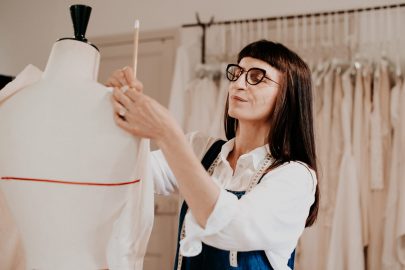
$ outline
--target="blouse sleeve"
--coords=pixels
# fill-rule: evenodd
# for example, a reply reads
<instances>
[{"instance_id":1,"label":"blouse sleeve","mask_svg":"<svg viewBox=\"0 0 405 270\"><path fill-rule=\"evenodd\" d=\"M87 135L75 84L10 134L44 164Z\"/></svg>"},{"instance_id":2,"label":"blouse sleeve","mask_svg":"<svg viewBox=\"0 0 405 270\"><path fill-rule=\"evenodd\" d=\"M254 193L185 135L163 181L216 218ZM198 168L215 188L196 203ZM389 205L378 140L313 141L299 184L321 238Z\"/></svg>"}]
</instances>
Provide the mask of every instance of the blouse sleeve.
<instances>
[{"instance_id":1,"label":"blouse sleeve","mask_svg":"<svg viewBox=\"0 0 405 270\"><path fill-rule=\"evenodd\" d=\"M177 181L164 156L161 150L157 150L150 153L151 157L151 166L154 184L155 193L161 195L168 195L174 193L178 191ZM185 135L192 148L195 154L200 161L207 150L216 140L216 139L208 136L200 132L192 132Z\"/></svg>"},{"instance_id":2,"label":"blouse sleeve","mask_svg":"<svg viewBox=\"0 0 405 270\"><path fill-rule=\"evenodd\" d=\"M207 221L205 228L200 227L190 211L186 216L185 221L186 236L181 242L180 252L185 256L194 256L201 252L201 242L205 243L220 249L242 251L262 250L276 252L289 251L285 254L290 255L304 229L309 210L314 201L315 188L317 183L315 173L306 166L298 162L289 162L266 174L258 185L250 192L245 195L239 200L235 195L222 189L213 211Z\"/></svg>"}]
</instances>

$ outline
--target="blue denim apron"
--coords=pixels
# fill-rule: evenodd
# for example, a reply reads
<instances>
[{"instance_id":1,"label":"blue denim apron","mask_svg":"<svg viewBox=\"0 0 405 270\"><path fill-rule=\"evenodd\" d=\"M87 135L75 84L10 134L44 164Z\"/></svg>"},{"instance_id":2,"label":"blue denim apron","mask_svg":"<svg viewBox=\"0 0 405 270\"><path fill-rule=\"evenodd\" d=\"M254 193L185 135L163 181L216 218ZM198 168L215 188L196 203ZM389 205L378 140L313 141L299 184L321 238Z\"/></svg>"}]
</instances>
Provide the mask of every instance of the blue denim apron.
<instances>
[{"instance_id":1,"label":"blue denim apron","mask_svg":"<svg viewBox=\"0 0 405 270\"><path fill-rule=\"evenodd\" d=\"M182 263L181 270L259 270L274 270L270 264L264 251L259 251L237 252L237 260L238 266L236 267L231 266L229 258L230 254L230 251L219 249L202 243L202 250L199 255L192 257L182 257ZM211 164L220 152L222 145L226 142L222 141L216 141L207 152L202 161L203 165L207 171ZM177 249L174 267L174 270L177 270L179 255L179 245L181 232L185 216L188 209L186 202L183 202L180 213L179 222L179 229L177 243ZM288 262L288 266L292 269L294 269L295 250L294 250ZM236 195L240 199L245 193L245 191L227 191Z\"/></svg>"}]
</instances>

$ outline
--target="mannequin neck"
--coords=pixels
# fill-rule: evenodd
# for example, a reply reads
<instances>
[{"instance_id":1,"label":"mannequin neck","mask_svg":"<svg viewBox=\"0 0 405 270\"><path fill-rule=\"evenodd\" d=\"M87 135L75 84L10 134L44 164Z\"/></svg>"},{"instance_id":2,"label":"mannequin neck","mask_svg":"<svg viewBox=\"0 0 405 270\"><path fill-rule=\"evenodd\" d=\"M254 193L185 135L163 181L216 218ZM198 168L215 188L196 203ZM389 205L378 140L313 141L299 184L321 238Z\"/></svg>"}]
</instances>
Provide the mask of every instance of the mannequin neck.
<instances>
[{"instance_id":1,"label":"mannequin neck","mask_svg":"<svg viewBox=\"0 0 405 270\"><path fill-rule=\"evenodd\" d=\"M100 57L99 52L92 46L83 42L74 40L61 40L54 44L45 69L43 76L44 79L55 79L84 80L89 80L96 81L97 79Z\"/></svg>"}]
</instances>

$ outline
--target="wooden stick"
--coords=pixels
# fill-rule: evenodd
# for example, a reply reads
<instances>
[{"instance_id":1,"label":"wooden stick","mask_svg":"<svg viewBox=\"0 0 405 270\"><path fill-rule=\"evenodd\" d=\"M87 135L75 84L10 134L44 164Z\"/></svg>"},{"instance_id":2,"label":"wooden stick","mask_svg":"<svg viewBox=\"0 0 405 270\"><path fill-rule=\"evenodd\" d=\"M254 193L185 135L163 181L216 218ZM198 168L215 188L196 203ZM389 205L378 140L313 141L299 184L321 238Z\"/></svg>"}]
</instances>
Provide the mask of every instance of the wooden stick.
<instances>
[{"instance_id":1,"label":"wooden stick","mask_svg":"<svg viewBox=\"0 0 405 270\"><path fill-rule=\"evenodd\" d=\"M138 50L139 32L139 20L135 20L134 29L134 45L133 64L134 78L138 77L137 76L137 62Z\"/></svg>"}]
</instances>

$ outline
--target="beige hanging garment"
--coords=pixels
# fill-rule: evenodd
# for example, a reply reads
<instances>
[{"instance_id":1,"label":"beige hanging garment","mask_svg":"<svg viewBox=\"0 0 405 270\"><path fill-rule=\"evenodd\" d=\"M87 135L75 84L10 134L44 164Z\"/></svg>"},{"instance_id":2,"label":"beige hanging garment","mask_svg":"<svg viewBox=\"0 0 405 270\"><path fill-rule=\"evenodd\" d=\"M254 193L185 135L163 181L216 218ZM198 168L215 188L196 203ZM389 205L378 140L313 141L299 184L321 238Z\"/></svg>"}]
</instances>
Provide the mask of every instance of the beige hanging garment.
<instances>
[{"instance_id":1,"label":"beige hanging garment","mask_svg":"<svg viewBox=\"0 0 405 270\"><path fill-rule=\"evenodd\" d=\"M321 170L320 191L323 195L323 199L320 203L322 209L328 210L331 206L331 201L328 192L333 174L328 166L333 157L331 153L334 147L330 142L333 135L331 131L332 130L333 120L334 114L333 116L334 102L333 98L334 88L334 83L335 69L332 67L330 67L327 72L324 76L323 101L321 124L321 137L319 148L320 148L319 152L320 154L319 159L321 162L320 166Z\"/></svg>"},{"instance_id":2,"label":"beige hanging garment","mask_svg":"<svg viewBox=\"0 0 405 270\"><path fill-rule=\"evenodd\" d=\"M322 241L325 255L322 260L322 269L327 269L328 261L328 253L330 252L332 228L333 224L333 216L335 209L337 192L339 180L339 172L343 149L343 143L342 116L342 100L343 96L342 73L342 67L338 66L334 69L334 83L332 95L333 95L332 110L332 117L331 130L334 130L330 135L330 149L328 167L328 178L324 181L328 181L328 188L324 197L328 197L328 203L325 214L325 230Z\"/></svg>"},{"instance_id":3,"label":"beige hanging garment","mask_svg":"<svg viewBox=\"0 0 405 270\"><path fill-rule=\"evenodd\" d=\"M398 209L396 215L397 219L396 230L396 251L397 257L401 264L401 270L405 270L405 206L405 165L405 119L405 82L403 85L400 95L400 129L399 133L400 149L399 153L400 153L399 159L401 164L398 168L399 172L398 185L398 193L400 194L398 204Z\"/></svg>"},{"instance_id":4,"label":"beige hanging garment","mask_svg":"<svg viewBox=\"0 0 405 270\"><path fill-rule=\"evenodd\" d=\"M342 127L344 142L344 152L340 166L339 175L339 181L337 190L336 205L334 211L331 238L326 270L355 270L364 269L363 242L362 242L361 219L360 188L357 177L356 164L352 153L352 131L351 127L353 98L353 88L350 77L350 69L342 75L343 89L342 116Z\"/></svg>"},{"instance_id":5,"label":"beige hanging garment","mask_svg":"<svg viewBox=\"0 0 405 270\"><path fill-rule=\"evenodd\" d=\"M362 197L362 205L366 204L367 206L366 212L361 211L363 212L362 218L366 217L366 220L363 219L363 224L362 228L363 234L363 245L366 247L369 243L369 214L370 206L369 208L370 196L370 174L371 176L370 167L370 146L371 142L370 135L371 130L370 123L371 119L372 91L372 86L373 78L371 68L369 65L364 65L362 72L364 92L363 99L364 99L363 108L363 122L362 120L363 131L362 144L363 144L361 157L362 163L361 167L363 178L361 183Z\"/></svg>"},{"instance_id":6,"label":"beige hanging garment","mask_svg":"<svg viewBox=\"0 0 405 270\"><path fill-rule=\"evenodd\" d=\"M382 105L380 91L387 93L386 87L389 87L389 79L387 63L383 60L376 68L374 76L371 127L371 143L370 147L371 165L371 192L369 206L372 211L369 212L369 228L370 232L369 239L369 245L367 251L367 270L381 270L382 264L383 231L387 192L386 183L389 180L385 177L389 174L385 172L385 162L384 158L386 153L385 148L387 144L384 144L384 136L382 122L386 121L390 122L390 119L386 120L383 120ZM389 141L385 138L385 142Z\"/></svg>"},{"instance_id":7,"label":"beige hanging garment","mask_svg":"<svg viewBox=\"0 0 405 270\"><path fill-rule=\"evenodd\" d=\"M305 229L299 241L296 251L295 265L296 269L307 270L320 270L324 269L325 259L317 255L324 252L327 247L325 240L327 231L326 230L325 220L326 200L322 199L317 220L314 225ZM331 95L332 93L332 81L333 69L327 69L325 70L319 70L319 72L313 72L314 90L314 117L315 135L317 147L317 152L319 159L321 155L322 149L328 139L324 137L324 124L330 125L330 121L324 121L324 109L331 112L331 108L325 107L325 103L331 106L331 102L324 102L326 91ZM327 169L327 164L321 159L319 167L321 179L325 179L325 169ZM323 183L321 183L321 188L324 188Z\"/></svg>"},{"instance_id":8,"label":"beige hanging garment","mask_svg":"<svg viewBox=\"0 0 405 270\"><path fill-rule=\"evenodd\" d=\"M356 67L353 110L353 152L356 164L357 178L360 188L361 210L362 215L361 216L363 246L367 246L368 230L368 195L369 191L368 180L365 176L365 167L363 162L364 154L364 150L368 145L368 138L364 124L365 120L363 114L366 101L365 97L362 72L362 68L359 62L355 63Z\"/></svg>"},{"instance_id":9,"label":"beige hanging garment","mask_svg":"<svg viewBox=\"0 0 405 270\"><path fill-rule=\"evenodd\" d=\"M388 66L388 62L385 60L381 60L381 73L382 75L380 83L380 89L379 93L380 97L381 111L381 131L383 147L383 183L386 184L389 179L390 168L391 150L391 144L392 138L391 132L392 128L391 119L390 106L391 90L392 86L391 86L389 73Z\"/></svg>"},{"instance_id":10,"label":"beige hanging garment","mask_svg":"<svg viewBox=\"0 0 405 270\"><path fill-rule=\"evenodd\" d=\"M398 204L398 200L400 195L398 192L398 169L400 166L399 160L400 150L399 139L400 141L399 132L399 117L401 82L398 77L396 84L391 92L391 121L393 125L392 151L391 152L392 156L390 160L391 167L390 170L390 178L388 184L388 194L385 214L384 225L383 254L382 252L382 270L401 270L401 266L395 252L396 240L396 223Z\"/></svg>"}]
</instances>

